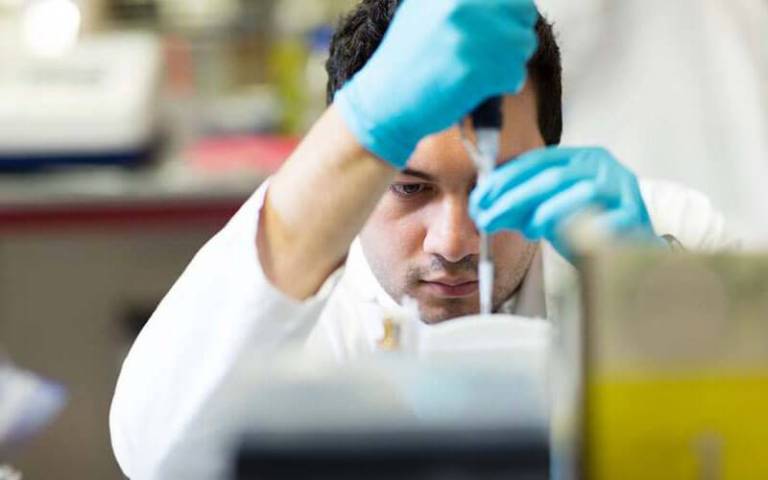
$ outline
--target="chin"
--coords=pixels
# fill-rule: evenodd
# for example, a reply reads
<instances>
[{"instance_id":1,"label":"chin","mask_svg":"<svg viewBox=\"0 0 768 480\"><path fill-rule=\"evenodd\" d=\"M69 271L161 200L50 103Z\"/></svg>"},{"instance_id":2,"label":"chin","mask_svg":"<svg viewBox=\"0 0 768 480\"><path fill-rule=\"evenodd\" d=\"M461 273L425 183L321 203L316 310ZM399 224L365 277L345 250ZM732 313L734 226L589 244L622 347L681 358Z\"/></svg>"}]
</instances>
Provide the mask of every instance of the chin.
<instances>
[{"instance_id":1,"label":"chin","mask_svg":"<svg viewBox=\"0 0 768 480\"><path fill-rule=\"evenodd\" d=\"M420 300L419 303L419 308L422 321L427 324L437 324L445 321L464 316L478 313L479 309L477 302L464 300L465 301L447 301L443 300L438 302L430 302L426 303Z\"/></svg>"}]
</instances>

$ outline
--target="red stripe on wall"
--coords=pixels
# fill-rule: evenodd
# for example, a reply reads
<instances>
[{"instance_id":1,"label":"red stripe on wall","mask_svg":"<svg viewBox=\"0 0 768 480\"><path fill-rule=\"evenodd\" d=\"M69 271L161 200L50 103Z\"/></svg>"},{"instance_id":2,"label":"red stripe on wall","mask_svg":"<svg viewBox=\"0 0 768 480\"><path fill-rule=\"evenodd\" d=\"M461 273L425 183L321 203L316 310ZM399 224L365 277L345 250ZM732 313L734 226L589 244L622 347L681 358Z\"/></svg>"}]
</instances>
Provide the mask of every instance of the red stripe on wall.
<instances>
[{"instance_id":1,"label":"red stripe on wall","mask_svg":"<svg viewBox=\"0 0 768 480\"><path fill-rule=\"evenodd\" d=\"M174 227L188 225L202 225L214 227L223 226L239 208L245 200L228 199L224 200L189 201L173 203L148 203L124 205L117 204L101 205L58 205L54 207L22 207L10 209L0 208L0 231L80 229L121 229Z\"/></svg>"}]
</instances>

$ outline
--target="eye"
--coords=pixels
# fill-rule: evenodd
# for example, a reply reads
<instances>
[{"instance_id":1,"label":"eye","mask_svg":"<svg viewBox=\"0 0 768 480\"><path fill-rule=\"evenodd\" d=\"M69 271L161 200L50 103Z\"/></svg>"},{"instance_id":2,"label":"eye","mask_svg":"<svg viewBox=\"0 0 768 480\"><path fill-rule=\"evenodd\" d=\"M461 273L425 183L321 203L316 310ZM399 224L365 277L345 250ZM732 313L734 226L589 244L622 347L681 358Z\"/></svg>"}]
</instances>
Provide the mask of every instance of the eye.
<instances>
[{"instance_id":1,"label":"eye","mask_svg":"<svg viewBox=\"0 0 768 480\"><path fill-rule=\"evenodd\" d=\"M432 188L429 184L421 183L395 183L390 186L390 190L395 194L401 197L412 197L420 194L429 192Z\"/></svg>"}]
</instances>

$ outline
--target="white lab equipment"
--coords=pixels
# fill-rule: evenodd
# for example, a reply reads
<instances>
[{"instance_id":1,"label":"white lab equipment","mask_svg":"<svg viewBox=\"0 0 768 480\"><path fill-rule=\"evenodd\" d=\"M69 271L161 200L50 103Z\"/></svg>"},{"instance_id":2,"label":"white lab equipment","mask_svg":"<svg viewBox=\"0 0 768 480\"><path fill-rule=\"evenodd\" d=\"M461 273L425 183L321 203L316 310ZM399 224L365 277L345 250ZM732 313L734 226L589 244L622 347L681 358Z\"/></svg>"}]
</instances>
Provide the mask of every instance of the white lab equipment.
<instances>
[{"instance_id":1,"label":"white lab equipment","mask_svg":"<svg viewBox=\"0 0 768 480\"><path fill-rule=\"evenodd\" d=\"M24 168L63 163L92 163L129 164L142 160L157 140L159 95L161 82L161 55L158 41L151 34L117 33L87 37L71 49L59 56L43 57L32 55L22 49L0 48L0 60L4 65L0 73L0 153L0 168Z\"/></svg>"},{"instance_id":2,"label":"white lab equipment","mask_svg":"<svg viewBox=\"0 0 768 480\"><path fill-rule=\"evenodd\" d=\"M35 435L51 421L66 403L67 397L65 388L61 385L44 379L36 375L18 368L0 356L0 459L5 458L13 447Z\"/></svg>"},{"instance_id":3,"label":"white lab equipment","mask_svg":"<svg viewBox=\"0 0 768 480\"><path fill-rule=\"evenodd\" d=\"M507 431L519 441L543 450L539 467L545 471L548 463L546 449L548 426L548 350L550 327L545 321L498 314L460 318L434 328L426 327L419 333L420 341L414 352L381 352L345 365L319 360L301 350L287 350L266 360L262 353L254 351L242 357L238 365L206 403L203 418L186 426L180 448L163 461L156 478L177 478L198 479L231 478L234 454L245 435L296 434L306 432L316 436L332 433L388 432L405 436L425 430L452 432Z\"/></svg>"}]
</instances>

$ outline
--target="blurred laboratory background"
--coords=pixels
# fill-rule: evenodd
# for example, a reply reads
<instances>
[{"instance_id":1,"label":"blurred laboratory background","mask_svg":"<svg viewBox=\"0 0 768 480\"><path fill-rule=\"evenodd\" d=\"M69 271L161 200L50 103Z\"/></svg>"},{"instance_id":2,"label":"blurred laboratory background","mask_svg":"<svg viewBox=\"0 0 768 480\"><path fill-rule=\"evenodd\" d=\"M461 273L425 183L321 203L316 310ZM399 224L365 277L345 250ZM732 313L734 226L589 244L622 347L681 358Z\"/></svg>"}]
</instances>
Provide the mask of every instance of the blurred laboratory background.
<instances>
[{"instance_id":1,"label":"blurred laboratory background","mask_svg":"<svg viewBox=\"0 0 768 480\"><path fill-rule=\"evenodd\" d=\"M68 400L49 427L13 451L13 465L28 478L110 479L122 477L113 456L108 433L108 409L122 359L149 315L197 250L220 228L264 178L277 169L325 106L325 59L336 19L357 0L0 0L0 358L63 386ZM668 179L699 189L724 215L747 249L762 249L768 242L768 4L759 0L542 0L537 3L554 23L564 55L564 144L605 145L640 176Z\"/></svg>"},{"instance_id":2,"label":"blurred laboratory background","mask_svg":"<svg viewBox=\"0 0 768 480\"><path fill-rule=\"evenodd\" d=\"M193 255L291 151L300 135L325 106L325 61L334 22L353 0L0 0L0 325L0 352L17 366L65 386L68 403L47 430L13 450L12 463L27 478L122 479L112 453L108 433L108 409L121 362L136 334Z\"/></svg>"}]
</instances>

